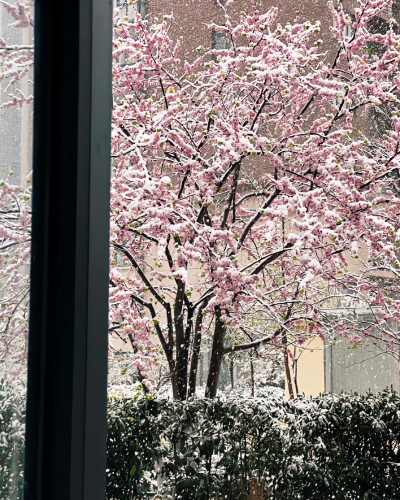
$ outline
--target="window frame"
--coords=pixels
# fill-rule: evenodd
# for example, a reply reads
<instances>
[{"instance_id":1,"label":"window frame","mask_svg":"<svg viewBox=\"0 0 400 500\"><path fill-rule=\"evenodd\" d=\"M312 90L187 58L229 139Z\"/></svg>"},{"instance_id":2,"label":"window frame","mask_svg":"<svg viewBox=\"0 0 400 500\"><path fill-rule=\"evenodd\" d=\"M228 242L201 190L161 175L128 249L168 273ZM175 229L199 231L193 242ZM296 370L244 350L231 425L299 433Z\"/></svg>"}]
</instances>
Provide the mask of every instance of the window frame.
<instances>
[{"instance_id":1,"label":"window frame","mask_svg":"<svg viewBox=\"0 0 400 500\"><path fill-rule=\"evenodd\" d=\"M35 41L33 149L33 174L31 288L25 459L24 500L68 499L79 500L100 500L105 498L106 472L108 326L110 155L110 137L112 98L111 86L112 36L112 2L108 0L71 0L67 2L35 0Z\"/></svg>"}]
</instances>

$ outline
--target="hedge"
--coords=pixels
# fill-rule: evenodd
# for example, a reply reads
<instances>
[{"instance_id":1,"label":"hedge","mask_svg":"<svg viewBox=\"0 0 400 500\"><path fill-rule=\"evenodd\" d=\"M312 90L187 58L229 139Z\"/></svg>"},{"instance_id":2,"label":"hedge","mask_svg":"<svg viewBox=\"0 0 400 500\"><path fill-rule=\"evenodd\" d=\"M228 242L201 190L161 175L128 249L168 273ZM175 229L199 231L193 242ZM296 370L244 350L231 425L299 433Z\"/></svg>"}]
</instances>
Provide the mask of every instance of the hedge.
<instances>
[{"instance_id":1,"label":"hedge","mask_svg":"<svg viewBox=\"0 0 400 500\"><path fill-rule=\"evenodd\" d=\"M135 400L121 398L110 400L109 422L107 498L111 500L121 500L153 498L157 492L161 498L178 498L187 500L264 498L273 500L375 499L400 499L399 449L400 431L400 400L395 392L388 390L380 394L327 396L310 400L302 399L288 401L284 399L210 400L193 400L186 403L148 397ZM157 482L155 462L163 466Z\"/></svg>"},{"instance_id":2,"label":"hedge","mask_svg":"<svg viewBox=\"0 0 400 500\"><path fill-rule=\"evenodd\" d=\"M252 399L202 399L180 402L154 397L114 397L109 400L109 420L107 482L107 500L134 500L156 498L172 498L188 500L258 499L279 500L317 500L400 499L400 398L394 391L387 390L380 394L325 396L311 400L303 399L291 400L275 397ZM0 382L0 498L6 500L21 498L24 419L24 393Z\"/></svg>"},{"instance_id":3,"label":"hedge","mask_svg":"<svg viewBox=\"0 0 400 500\"><path fill-rule=\"evenodd\" d=\"M6 500L18 500L22 497L23 475L23 454L25 423L25 402L26 396L24 387L19 385L14 386L4 379L0 379L0 498Z\"/></svg>"}]
</instances>

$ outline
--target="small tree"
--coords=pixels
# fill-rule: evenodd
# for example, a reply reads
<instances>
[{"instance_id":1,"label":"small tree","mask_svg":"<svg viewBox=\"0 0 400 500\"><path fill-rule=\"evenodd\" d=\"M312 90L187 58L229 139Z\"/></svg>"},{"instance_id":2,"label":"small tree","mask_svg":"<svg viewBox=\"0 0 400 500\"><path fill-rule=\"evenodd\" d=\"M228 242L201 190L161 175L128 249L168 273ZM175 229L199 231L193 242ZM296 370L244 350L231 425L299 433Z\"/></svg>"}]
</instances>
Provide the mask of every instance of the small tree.
<instances>
[{"instance_id":1,"label":"small tree","mask_svg":"<svg viewBox=\"0 0 400 500\"><path fill-rule=\"evenodd\" d=\"M110 312L112 327L131 337L142 373L159 357L155 334L168 362L174 397L183 400L195 392L200 347L205 330L213 337L206 396L215 397L222 359L228 353L273 346L288 352L290 344L302 344L308 335L319 335L327 340L347 334L355 345L367 337L377 342L384 340L392 353L397 353L398 335L388 322L399 320L399 302L395 297L396 283L378 282L374 277L378 269L387 269L397 280L399 263L395 251L400 238L399 159L400 122L398 110L400 39L391 26L385 34L371 34L367 24L388 4L383 0L361 2L353 21L340 6L331 8L339 50L334 54L321 48L319 23L277 25L277 8L262 14L255 7L233 27L228 17L225 25L212 27L227 36L229 48L215 52L198 48L202 54L192 63L179 60L180 39L175 44L168 35L171 17L149 27L138 15L133 23L118 19L113 68L115 101L112 125L113 178L111 194L111 235ZM344 314L334 320L326 309L336 307L344 292L373 315L374 321L361 325ZM368 110L383 106L391 110L390 125L383 141L375 142L366 134ZM382 46L381 57L371 56L368 46L372 42ZM115 256L125 259L132 271L121 271ZM349 264L352 260L358 264L352 271ZM351 36L344 35L351 24Z\"/></svg>"}]
</instances>

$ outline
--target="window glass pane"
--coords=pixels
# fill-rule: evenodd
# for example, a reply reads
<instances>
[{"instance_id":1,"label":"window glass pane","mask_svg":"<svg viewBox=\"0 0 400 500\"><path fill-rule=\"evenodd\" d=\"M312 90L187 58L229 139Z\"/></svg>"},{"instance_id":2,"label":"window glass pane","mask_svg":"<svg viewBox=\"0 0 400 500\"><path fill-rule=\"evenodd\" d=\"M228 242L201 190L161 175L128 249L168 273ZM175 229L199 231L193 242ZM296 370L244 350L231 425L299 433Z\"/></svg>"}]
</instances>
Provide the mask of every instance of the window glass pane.
<instances>
[{"instance_id":1,"label":"window glass pane","mask_svg":"<svg viewBox=\"0 0 400 500\"><path fill-rule=\"evenodd\" d=\"M28 0L23 4L12 0L8 2L0 1L0 224L0 308L0 479L0 499L22 499L23 473L23 452L25 417L27 340L29 313L29 282L31 191L33 71L33 1Z\"/></svg>"},{"instance_id":2,"label":"window glass pane","mask_svg":"<svg viewBox=\"0 0 400 500\"><path fill-rule=\"evenodd\" d=\"M326 2L176 1L117 2L114 20L114 102L112 142L109 410L108 498L118 498L118 490L133 495L170 495L182 498L292 498L361 498L369 492L393 499L400 490L389 470L372 464L373 453L396 457L397 438L377 437L371 414L386 429L394 425L387 408L398 406L399 374L399 172L398 65L399 61L398 2ZM351 445L340 436L350 436L357 444L346 457L338 451ZM295 471L289 482L287 466ZM268 459L274 446L278 455ZM322 477L315 480L315 467Z\"/></svg>"}]
</instances>

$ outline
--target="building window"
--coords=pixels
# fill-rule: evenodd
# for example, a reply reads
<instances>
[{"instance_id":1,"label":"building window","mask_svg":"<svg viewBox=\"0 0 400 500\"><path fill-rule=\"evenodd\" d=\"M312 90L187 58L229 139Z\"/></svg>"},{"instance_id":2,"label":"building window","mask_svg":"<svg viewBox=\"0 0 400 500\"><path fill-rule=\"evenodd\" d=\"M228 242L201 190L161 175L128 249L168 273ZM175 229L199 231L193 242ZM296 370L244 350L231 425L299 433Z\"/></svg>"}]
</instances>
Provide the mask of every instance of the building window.
<instances>
[{"instance_id":1,"label":"building window","mask_svg":"<svg viewBox=\"0 0 400 500\"><path fill-rule=\"evenodd\" d=\"M225 50L227 47L227 37L225 33L218 32L215 28L213 28L212 33L212 49L215 50Z\"/></svg>"}]
</instances>

